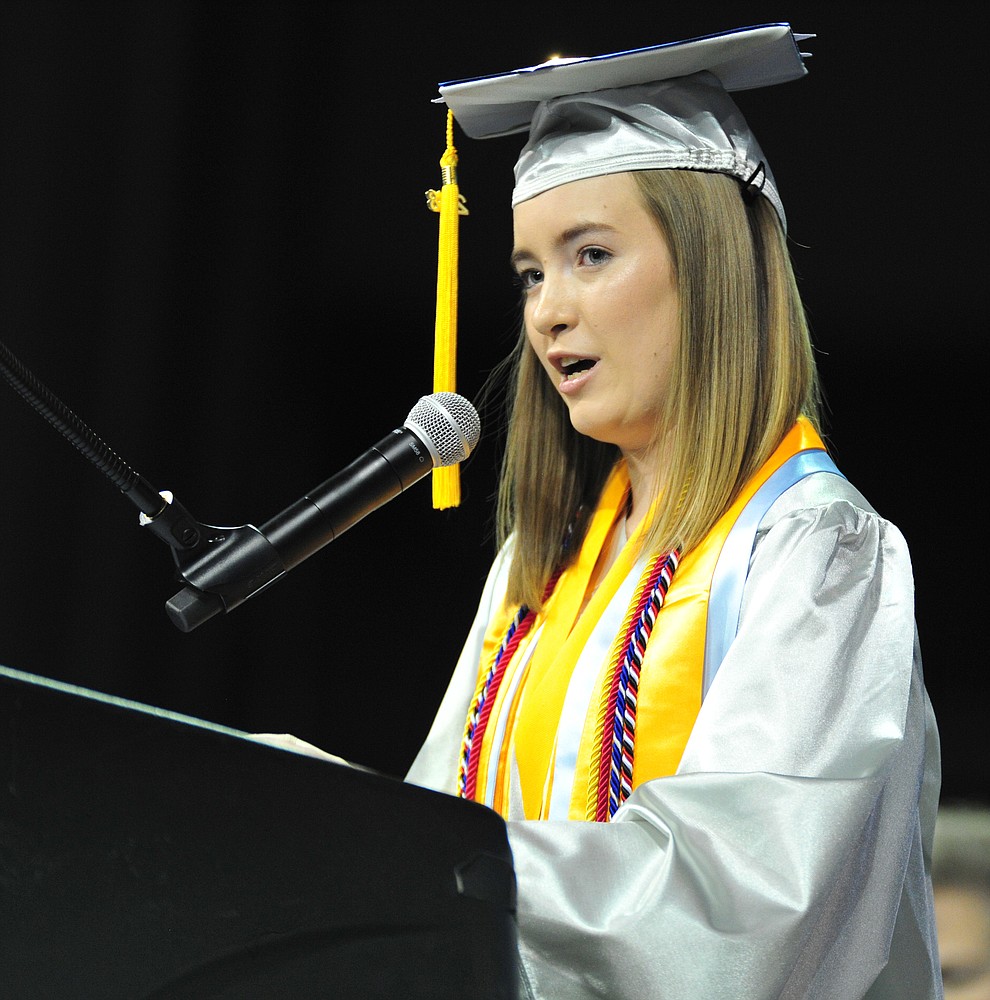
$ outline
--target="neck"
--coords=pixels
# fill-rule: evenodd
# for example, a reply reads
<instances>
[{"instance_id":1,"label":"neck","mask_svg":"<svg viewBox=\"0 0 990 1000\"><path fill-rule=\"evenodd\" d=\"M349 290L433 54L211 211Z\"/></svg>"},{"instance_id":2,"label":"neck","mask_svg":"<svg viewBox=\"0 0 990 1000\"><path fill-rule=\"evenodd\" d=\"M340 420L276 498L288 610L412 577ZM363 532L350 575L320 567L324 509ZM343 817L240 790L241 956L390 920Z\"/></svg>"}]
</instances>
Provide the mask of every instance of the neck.
<instances>
[{"instance_id":1,"label":"neck","mask_svg":"<svg viewBox=\"0 0 990 1000\"><path fill-rule=\"evenodd\" d=\"M658 457L654 450L652 453L640 452L632 452L624 453L631 486L631 493L629 510L626 521L627 532L631 535L646 515L654 498L654 494L658 481Z\"/></svg>"}]
</instances>

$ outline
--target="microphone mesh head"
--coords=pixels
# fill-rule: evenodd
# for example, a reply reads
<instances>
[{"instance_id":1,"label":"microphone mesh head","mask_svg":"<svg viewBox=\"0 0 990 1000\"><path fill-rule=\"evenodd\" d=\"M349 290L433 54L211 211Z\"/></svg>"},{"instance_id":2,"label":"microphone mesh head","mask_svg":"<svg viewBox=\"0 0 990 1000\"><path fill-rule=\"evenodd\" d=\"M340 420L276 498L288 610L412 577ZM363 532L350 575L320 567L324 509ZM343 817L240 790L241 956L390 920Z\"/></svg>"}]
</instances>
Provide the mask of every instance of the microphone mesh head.
<instances>
[{"instance_id":1,"label":"microphone mesh head","mask_svg":"<svg viewBox=\"0 0 990 1000\"><path fill-rule=\"evenodd\" d=\"M455 393L439 392L421 398L410 412L404 426L419 433L432 455L435 466L448 466L464 461L476 445L480 437L480 419L473 405L465 398Z\"/></svg>"}]
</instances>

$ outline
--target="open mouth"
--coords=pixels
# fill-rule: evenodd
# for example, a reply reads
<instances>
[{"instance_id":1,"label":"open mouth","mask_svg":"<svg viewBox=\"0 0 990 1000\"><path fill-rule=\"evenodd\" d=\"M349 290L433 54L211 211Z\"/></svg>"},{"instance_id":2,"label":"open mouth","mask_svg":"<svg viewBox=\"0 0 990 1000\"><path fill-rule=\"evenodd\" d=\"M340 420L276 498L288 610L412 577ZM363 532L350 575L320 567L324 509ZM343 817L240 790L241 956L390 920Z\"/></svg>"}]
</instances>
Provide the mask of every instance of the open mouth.
<instances>
[{"instance_id":1,"label":"open mouth","mask_svg":"<svg viewBox=\"0 0 990 1000\"><path fill-rule=\"evenodd\" d=\"M575 377L580 374L593 368L597 363L597 359L592 358L564 357L558 361L557 366L566 380Z\"/></svg>"}]
</instances>

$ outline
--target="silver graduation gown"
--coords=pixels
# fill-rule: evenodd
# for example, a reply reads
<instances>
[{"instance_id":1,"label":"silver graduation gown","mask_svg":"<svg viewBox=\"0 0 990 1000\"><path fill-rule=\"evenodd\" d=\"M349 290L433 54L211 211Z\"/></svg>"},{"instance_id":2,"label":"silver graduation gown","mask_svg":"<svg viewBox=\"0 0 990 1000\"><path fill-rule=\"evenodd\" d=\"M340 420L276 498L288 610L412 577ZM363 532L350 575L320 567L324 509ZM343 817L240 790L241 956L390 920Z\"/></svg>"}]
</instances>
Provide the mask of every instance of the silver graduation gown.
<instances>
[{"instance_id":1,"label":"silver graduation gown","mask_svg":"<svg viewBox=\"0 0 990 1000\"><path fill-rule=\"evenodd\" d=\"M814 998L928 1000L942 996L928 868L940 777L938 733L924 685L913 611L913 577L905 539L840 476L816 473L793 486L774 503L760 524L749 568L738 630L701 708L676 774L640 785L608 824L507 819L519 889L518 919L525 996L558 1000L688 998ZM475 688L481 644L489 616L501 605L508 560L504 551L493 566L474 625L429 735L406 780L453 793L466 712Z\"/></svg>"}]
</instances>

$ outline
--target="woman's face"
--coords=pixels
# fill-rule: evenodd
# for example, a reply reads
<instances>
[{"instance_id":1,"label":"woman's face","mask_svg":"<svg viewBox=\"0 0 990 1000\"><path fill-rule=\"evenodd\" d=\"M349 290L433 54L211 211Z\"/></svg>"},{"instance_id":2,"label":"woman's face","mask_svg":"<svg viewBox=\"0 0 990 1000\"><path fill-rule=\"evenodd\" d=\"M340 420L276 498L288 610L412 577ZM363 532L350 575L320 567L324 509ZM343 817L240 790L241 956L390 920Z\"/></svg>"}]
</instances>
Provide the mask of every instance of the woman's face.
<instances>
[{"instance_id":1,"label":"woman's face","mask_svg":"<svg viewBox=\"0 0 990 1000\"><path fill-rule=\"evenodd\" d=\"M571 422L578 432L616 446L629 455L647 450L653 442L659 408L666 394L679 333L678 302L673 266L667 243L644 204L633 176L624 173L579 180L548 191L516 207L514 214L514 248L512 262L524 289L524 320L527 337L569 410Z\"/></svg>"}]
</instances>

